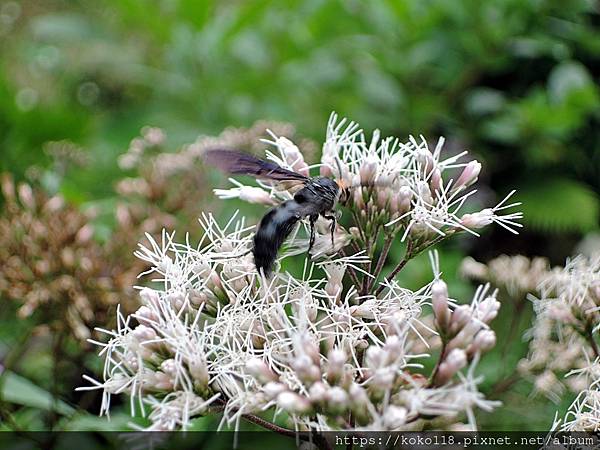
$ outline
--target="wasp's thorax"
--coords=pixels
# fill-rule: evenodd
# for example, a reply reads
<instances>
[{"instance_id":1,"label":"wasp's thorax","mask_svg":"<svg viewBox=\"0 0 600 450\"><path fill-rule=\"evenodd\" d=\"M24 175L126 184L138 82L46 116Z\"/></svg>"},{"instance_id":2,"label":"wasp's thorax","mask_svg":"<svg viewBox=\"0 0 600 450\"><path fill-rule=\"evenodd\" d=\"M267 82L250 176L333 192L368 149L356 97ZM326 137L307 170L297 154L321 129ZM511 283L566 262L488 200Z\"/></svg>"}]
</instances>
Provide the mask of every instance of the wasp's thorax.
<instances>
[{"instance_id":1,"label":"wasp's thorax","mask_svg":"<svg viewBox=\"0 0 600 450\"><path fill-rule=\"evenodd\" d=\"M311 178L302 189L297 192L294 196L295 201L302 204L308 202L317 205L320 213L332 210L335 206L339 199L341 191L337 183L332 179L324 177L317 177L315 178Z\"/></svg>"}]
</instances>

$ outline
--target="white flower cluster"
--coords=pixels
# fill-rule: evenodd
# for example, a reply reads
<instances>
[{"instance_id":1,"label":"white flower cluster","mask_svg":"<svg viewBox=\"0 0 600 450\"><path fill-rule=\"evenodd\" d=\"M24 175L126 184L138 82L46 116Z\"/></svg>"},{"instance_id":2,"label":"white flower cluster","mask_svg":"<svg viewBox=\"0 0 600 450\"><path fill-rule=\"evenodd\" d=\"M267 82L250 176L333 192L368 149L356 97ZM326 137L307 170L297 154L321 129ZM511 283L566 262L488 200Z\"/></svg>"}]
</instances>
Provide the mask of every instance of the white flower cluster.
<instances>
[{"instance_id":1,"label":"white flower cluster","mask_svg":"<svg viewBox=\"0 0 600 450\"><path fill-rule=\"evenodd\" d=\"M320 167L321 176L335 177L348 190L347 207L352 210L356 220L371 226L385 224L391 233L402 231L402 242L409 236L420 243L458 231L466 231L478 236L475 230L496 223L513 233L522 224L514 222L522 217L522 213L518 212L502 215L503 210L516 206L521 203L506 204L514 192L509 193L497 206L472 213L460 213L466 201L475 191L466 191L479 177L481 165L478 161L459 162L468 152L463 152L443 160L440 155L445 140L441 137L432 153L427 142L421 135L419 141L411 136L408 142L404 143L393 137L381 139L379 130L375 131L369 142L357 123L338 118L336 114L332 114L328 123ZM232 179L237 187L226 190L218 189L214 192L223 199L240 198L249 202L270 205L292 197L293 193L280 184L258 182L260 187L243 185ZM267 152L268 159L288 169L307 175L310 168L295 144L286 138L272 134L272 139L262 141L275 147L276 152ZM448 173L454 173L454 178L449 178Z\"/></svg>"},{"instance_id":2,"label":"white flower cluster","mask_svg":"<svg viewBox=\"0 0 600 450\"><path fill-rule=\"evenodd\" d=\"M462 261L460 270L462 275L467 278L481 281L482 280L489 282L493 285L505 289L510 298L515 301L519 301L525 298L527 294L537 292L537 289L541 282L547 277L549 269L549 262L546 258L540 257L531 258L521 255L501 255L484 264L480 263L469 256Z\"/></svg>"},{"instance_id":3,"label":"white flower cluster","mask_svg":"<svg viewBox=\"0 0 600 450\"><path fill-rule=\"evenodd\" d=\"M325 280L307 274L306 280L283 275L268 285L260 285L250 258L240 256L250 247L251 235L240 219L221 229L210 215L201 221L207 238L198 246L177 243L165 232L160 243L148 236L150 246L140 246L138 256L151 263L155 281L161 289L142 288L140 294L143 304L131 317L120 316L116 331L101 330L110 336L108 343L100 343L105 361L104 380L81 389L104 389L103 413L108 413L112 394L129 394L133 411L145 412L144 403L150 407L151 430L185 429L193 417L205 414L213 407L224 410L223 422L234 426L246 415L272 410L276 418L282 411L290 415L292 430L370 429L404 429L418 427L427 416L452 416L465 411L474 427L474 408L491 409L497 402L486 401L476 388L481 379L473 375L477 355L493 346L495 338L487 326L499 307L494 298L479 290L472 304L459 306L446 313L450 339L436 373L426 376L421 362L430 355L410 353L422 336L424 307L444 294L441 278L414 293L392 282L381 297L360 298L354 288L343 295L342 277L349 266L365 262L361 257L330 260L320 265L326 273ZM473 359L473 364L465 376L458 372ZM349 412L353 415L354 424L347 422ZM307 272L320 269L312 265Z\"/></svg>"},{"instance_id":4,"label":"white flower cluster","mask_svg":"<svg viewBox=\"0 0 600 450\"><path fill-rule=\"evenodd\" d=\"M307 262L300 279L281 272L269 280L258 276L251 255L253 229L234 216L223 228L210 215L201 218L205 238L197 245L175 242L174 235L164 232L160 243L147 236L150 246L140 246L137 255L153 267L147 272L159 286L141 288L142 306L130 317L119 316L117 330L107 331L109 342L100 344L105 362L103 378L82 389L103 389L102 413L109 412L111 394L128 394L131 399L132 412L150 410L151 430L186 429L193 417L222 411L222 426L236 427L243 418L280 432L337 430L405 430L422 428L426 422L442 417L451 426L466 417L471 428L476 428L474 409L490 410L498 403L486 400L477 388L482 379L473 373L480 356L495 345L496 338L489 326L500 306L487 287L479 288L471 304L458 305L450 298L439 271L437 258L433 258L434 281L416 292L402 287L393 279L409 259L454 232L469 231L495 222L512 230L521 214L497 215L506 199L497 207L470 214L458 214L469 195L464 190L478 178L480 163L457 163L462 154L440 161L441 141L432 154L424 139L403 144L392 138L380 140L378 131L369 144L356 124L339 121L335 115L330 120L320 168L322 176L335 175L349 190L345 206L353 213L350 226L335 229L333 247L327 224L318 222L314 256L325 256L319 263ZM284 183L258 182L258 186L238 186L216 194L269 205L291 198L295 188ZM295 145L285 138L272 136L277 151L267 157L284 167L306 174L310 168ZM382 276L395 235L401 235L407 249L405 257L386 277ZM441 352L431 365L425 365L432 340L441 341ZM287 255L305 250L306 242L292 236ZM442 174L459 167L456 180L443 181ZM377 252L377 241L382 233L386 244ZM426 314L432 305L434 321Z\"/></svg>"},{"instance_id":5,"label":"white flower cluster","mask_svg":"<svg viewBox=\"0 0 600 450\"><path fill-rule=\"evenodd\" d=\"M545 275L541 277L536 293L539 298L533 297L535 316L533 327L525 334L530 340L528 357L519 363L519 371L529 376L533 376L536 390L546 395L554 401L558 401L563 393L566 386L577 392L589 386L588 382L580 377L571 377L561 381L565 373L585 367L589 364L588 355L599 356L596 337L600 321L599 311L600 305L600 257L590 258L579 256L567 261L565 266L546 271Z\"/></svg>"}]
</instances>

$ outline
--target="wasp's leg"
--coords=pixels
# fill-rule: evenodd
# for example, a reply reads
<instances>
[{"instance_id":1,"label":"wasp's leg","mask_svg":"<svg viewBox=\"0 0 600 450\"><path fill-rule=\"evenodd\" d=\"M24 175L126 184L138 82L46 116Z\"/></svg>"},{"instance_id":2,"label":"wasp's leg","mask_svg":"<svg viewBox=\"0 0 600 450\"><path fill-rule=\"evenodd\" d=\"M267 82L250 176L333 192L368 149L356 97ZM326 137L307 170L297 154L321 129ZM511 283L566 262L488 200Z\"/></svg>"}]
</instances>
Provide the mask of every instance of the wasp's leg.
<instances>
[{"instance_id":1,"label":"wasp's leg","mask_svg":"<svg viewBox=\"0 0 600 450\"><path fill-rule=\"evenodd\" d=\"M335 214L331 215L323 215L323 217L331 221L330 228L331 238L332 248L334 245L334 234L337 222L337 218Z\"/></svg>"},{"instance_id":2,"label":"wasp's leg","mask_svg":"<svg viewBox=\"0 0 600 450\"><path fill-rule=\"evenodd\" d=\"M318 218L318 215L312 215L309 217L310 229L310 236L308 252L310 254L311 251L315 241L315 223Z\"/></svg>"}]
</instances>

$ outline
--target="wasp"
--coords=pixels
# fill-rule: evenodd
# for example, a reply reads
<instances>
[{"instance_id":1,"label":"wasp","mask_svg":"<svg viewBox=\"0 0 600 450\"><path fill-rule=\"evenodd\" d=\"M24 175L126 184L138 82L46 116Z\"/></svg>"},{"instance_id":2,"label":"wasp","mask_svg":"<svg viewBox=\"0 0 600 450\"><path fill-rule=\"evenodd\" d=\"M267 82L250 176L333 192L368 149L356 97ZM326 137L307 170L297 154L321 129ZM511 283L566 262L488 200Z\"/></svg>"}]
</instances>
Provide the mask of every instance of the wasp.
<instances>
[{"instance_id":1,"label":"wasp","mask_svg":"<svg viewBox=\"0 0 600 450\"><path fill-rule=\"evenodd\" d=\"M309 177L286 169L272 162L266 161L245 153L233 150L214 149L204 152L204 162L226 173L234 175L248 175L261 179L271 180L279 182L298 182L303 186L294 194L293 199L285 201L279 205L271 209L264 215L259 223L253 239L253 247L252 251L256 267L258 271L268 277L271 273L278 252L284 241L291 233L298 222L308 217L310 226L310 235L308 253L312 249L315 239L315 224L320 215L331 222L330 226L332 246L337 219L335 208L341 198L347 198L347 192L341 183L326 177Z\"/></svg>"}]
</instances>

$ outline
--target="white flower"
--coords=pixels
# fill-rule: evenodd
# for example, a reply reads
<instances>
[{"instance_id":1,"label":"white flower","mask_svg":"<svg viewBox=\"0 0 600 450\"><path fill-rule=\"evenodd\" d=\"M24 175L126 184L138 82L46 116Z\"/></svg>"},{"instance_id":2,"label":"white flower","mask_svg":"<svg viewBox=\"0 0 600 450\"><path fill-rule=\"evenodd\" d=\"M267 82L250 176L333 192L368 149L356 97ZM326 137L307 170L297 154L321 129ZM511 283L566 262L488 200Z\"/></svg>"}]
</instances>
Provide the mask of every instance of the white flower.
<instances>
[{"instance_id":1,"label":"white flower","mask_svg":"<svg viewBox=\"0 0 600 450\"><path fill-rule=\"evenodd\" d=\"M300 277L282 271L269 279L258 276L252 260L253 228L236 215L223 227L209 214L199 218L204 235L199 244L191 244L187 235L178 243L173 232L163 231L159 240L147 235L147 244L139 246L136 255L151 266L143 275L153 286L140 288L141 306L131 317L118 314L116 331L100 330L108 335L108 343L96 342L105 361L102 379L83 389L103 389L102 414L109 411L111 394L129 394L132 413L148 414L152 430L186 429L192 418L222 409L221 427L238 428L240 421L253 415L286 417L288 430L379 429L407 429L441 415L457 421L460 413L466 414L474 429L474 408L490 409L498 403L486 401L477 388L481 380L472 374L480 354L493 346L496 337L487 325L498 313L499 304L485 287L478 290L470 305L455 306L434 259L434 281L415 291L402 287L394 278L381 276L394 235L399 231L415 254L452 233L466 229L457 214L471 194L463 190L476 179L481 166L476 161L458 162L464 153L441 160L442 138L431 152L424 138L403 143L394 138L382 138L377 130L369 140L357 124L331 116L323 149L321 173L336 178L352 191L346 204L351 213L349 230L337 225L332 239L327 221L317 221L312 257L324 259L317 263L307 259ZM258 182L258 186L247 186L235 181L235 188L217 191L218 196L274 205L293 196L294 191L283 183ZM288 139L272 135L268 142L277 149L266 156L283 167L307 174L309 169L297 147ZM309 243L293 233L280 258L306 252ZM430 346L441 341L448 345L441 361L425 364ZM382 233L387 246L378 262L372 245ZM433 321L427 315L433 302L439 334L427 324ZM463 168L456 185L448 172ZM439 367L438 374L422 374L431 366ZM466 376L460 371L472 360Z\"/></svg>"}]
</instances>

